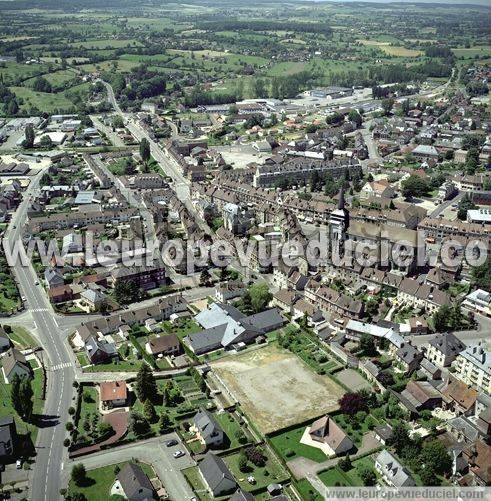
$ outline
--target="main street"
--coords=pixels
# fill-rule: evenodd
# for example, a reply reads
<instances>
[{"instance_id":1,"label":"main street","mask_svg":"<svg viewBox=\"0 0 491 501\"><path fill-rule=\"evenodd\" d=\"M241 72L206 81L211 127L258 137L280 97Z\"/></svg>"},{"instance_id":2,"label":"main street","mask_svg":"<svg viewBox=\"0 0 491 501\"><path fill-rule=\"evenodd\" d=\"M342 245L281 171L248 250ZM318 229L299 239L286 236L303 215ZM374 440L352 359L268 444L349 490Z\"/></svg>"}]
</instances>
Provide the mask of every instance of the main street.
<instances>
[{"instance_id":1,"label":"main street","mask_svg":"<svg viewBox=\"0 0 491 501\"><path fill-rule=\"evenodd\" d=\"M73 358L66 343L64 333L58 324L56 316L41 285L36 285L38 278L31 264L24 266L19 258L12 268L18 282L18 286L26 307L36 328L36 336L43 349L42 359L47 369L47 387L44 414L40 419L40 427L36 444L37 455L30 480L30 498L34 501L49 501L60 498L60 469L67 451L63 446L66 432L64 424L68 416L67 411L72 402L74 373ZM10 247L21 240L26 218L29 199L38 189L42 173L40 172L31 182L24 195L23 201L14 215L5 235L5 239Z\"/></svg>"}]
</instances>

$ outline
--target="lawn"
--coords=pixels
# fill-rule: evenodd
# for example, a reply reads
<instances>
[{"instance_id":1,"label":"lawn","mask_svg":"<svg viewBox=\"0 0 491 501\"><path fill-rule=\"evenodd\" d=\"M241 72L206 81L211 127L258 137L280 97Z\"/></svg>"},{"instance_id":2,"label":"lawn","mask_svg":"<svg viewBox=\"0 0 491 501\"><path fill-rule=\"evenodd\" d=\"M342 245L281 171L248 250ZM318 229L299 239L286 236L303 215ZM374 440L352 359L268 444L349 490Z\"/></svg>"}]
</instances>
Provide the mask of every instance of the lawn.
<instances>
[{"instance_id":1,"label":"lawn","mask_svg":"<svg viewBox=\"0 0 491 501\"><path fill-rule=\"evenodd\" d=\"M361 444L363 437L370 429L379 424L377 420L372 416L365 418L362 423L357 423L359 422L355 420L352 424L348 419L346 415L342 414L334 414L331 416L334 420L352 440L358 448Z\"/></svg>"},{"instance_id":2,"label":"lawn","mask_svg":"<svg viewBox=\"0 0 491 501\"><path fill-rule=\"evenodd\" d=\"M278 433L270 437L271 443L279 454L287 461L300 457L304 457L320 463L328 459L328 457L319 449L300 443L300 440L306 428L306 424L302 426Z\"/></svg>"},{"instance_id":3,"label":"lawn","mask_svg":"<svg viewBox=\"0 0 491 501\"><path fill-rule=\"evenodd\" d=\"M281 483L289 478L288 474L280 463L263 447L262 453L267 457L266 465L260 468L249 461L249 470L244 473L240 471L238 464L240 452L230 455L222 457L225 462L237 481L240 487L246 491L263 488L272 483ZM255 479L256 483L252 485L247 481L247 477L252 475Z\"/></svg>"},{"instance_id":4,"label":"lawn","mask_svg":"<svg viewBox=\"0 0 491 501\"><path fill-rule=\"evenodd\" d=\"M295 486L301 497L302 501L323 501L323 498L318 492L310 483L307 479L302 479L296 482L295 481Z\"/></svg>"},{"instance_id":5,"label":"lawn","mask_svg":"<svg viewBox=\"0 0 491 501\"><path fill-rule=\"evenodd\" d=\"M189 334L198 332L203 329L193 320L191 319L183 319L176 326L169 321L162 322L162 326L167 333L174 333L181 340L185 338Z\"/></svg>"},{"instance_id":6,"label":"lawn","mask_svg":"<svg viewBox=\"0 0 491 501\"><path fill-rule=\"evenodd\" d=\"M33 347L37 347L39 343L35 339L24 327L20 326L12 326L11 325L12 332L8 333L10 338L18 348L23 349L31 348ZM10 326L3 326L6 328Z\"/></svg>"},{"instance_id":7,"label":"lawn","mask_svg":"<svg viewBox=\"0 0 491 501\"><path fill-rule=\"evenodd\" d=\"M116 477L115 468L121 469L130 461L103 467L87 471L87 483L81 487L77 486L70 480L68 487L68 494L72 495L76 492L81 492L89 501L105 501L110 498L110 491ZM139 462L138 464L149 478L153 478L156 476L152 467L145 463Z\"/></svg>"},{"instance_id":8,"label":"lawn","mask_svg":"<svg viewBox=\"0 0 491 501\"><path fill-rule=\"evenodd\" d=\"M75 424L78 430L80 435L84 435L90 432L90 426L94 419L94 415L100 416L98 406L99 398L99 394L96 388L92 386L84 386L82 393L80 407L80 414L78 420Z\"/></svg>"},{"instance_id":9,"label":"lawn","mask_svg":"<svg viewBox=\"0 0 491 501\"><path fill-rule=\"evenodd\" d=\"M229 448L235 448L240 446L241 444L237 438L236 433L242 430L250 442L250 438L248 435L246 426L241 426L232 413L226 412L214 414L214 417L223 430L227 436L229 440Z\"/></svg>"},{"instance_id":10,"label":"lawn","mask_svg":"<svg viewBox=\"0 0 491 501\"><path fill-rule=\"evenodd\" d=\"M11 405L10 392L10 384L5 384L3 376L0 379L0 397L2 402L0 406L0 418L13 416L16 422L17 432L21 435L31 434L31 439L33 444L35 443L38 430L37 426L34 424L28 424L21 420ZM34 395L33 400L34 404L33 409L34 418L43 414L44 402L41 398L42 394L43 380L43 373L41 369L34 370L34 378L32 381L32 387Z\"/></svg>"},{"instance_id":11,"label":"lawn","mask_svg":"<svg viewBox=\"0 0 491 501\"><path fill-rule=\"evenodd\" d=\"M210 501L213 499L228 499L228 496L226 496L219 498L212 497L207 491L202 479L201 475L197 466L192 467L182 471L186 479L191 487L193 491L198 497L202 501Z\"/></svg>"},{"instance_id":12,"label":"lawn","mask_svg":"<svg viewBox=\"0 0 491 501\"><path fill-rule=\"evenodd\" d=\"M355 486L363 486L363 482L359 475L359 468L367 468L375 471L374 461L368 456L363 458L353 461L351 469L346 472L341 470L338 466L335 467L318 474L318 476L323 483L327 486L344 486L348 487Z\"/></svg>"}]
</instances>

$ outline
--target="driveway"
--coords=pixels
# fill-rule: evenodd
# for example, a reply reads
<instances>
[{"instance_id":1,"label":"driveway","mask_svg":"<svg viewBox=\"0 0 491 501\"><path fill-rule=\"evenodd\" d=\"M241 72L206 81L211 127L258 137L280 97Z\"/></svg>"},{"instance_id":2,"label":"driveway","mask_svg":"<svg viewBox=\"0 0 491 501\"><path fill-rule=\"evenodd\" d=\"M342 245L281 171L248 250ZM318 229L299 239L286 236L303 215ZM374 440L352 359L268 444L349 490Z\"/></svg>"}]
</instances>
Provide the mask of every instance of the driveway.
<instances>
[{"instance_id":1,"label":"driveway","mask_svg":"<svg viewBox=\"0 0 491 501\"><path fill-rule=\"evenodd\" d=\"M133 458L152 465L156 473L172 499L184 500L193 498L193 493L181 471L196 464L187 452L183 458L174 459L171 454L179 449L187 451L176 433L171 433L150 439L100 452L68 462L64 471L66 478L70 473L71 469L75 463L83 463L87 470L111 465L127 461ZM166 447L165 442L171 439L178 439L178 446Z\"/></svg>"}]
</instances>

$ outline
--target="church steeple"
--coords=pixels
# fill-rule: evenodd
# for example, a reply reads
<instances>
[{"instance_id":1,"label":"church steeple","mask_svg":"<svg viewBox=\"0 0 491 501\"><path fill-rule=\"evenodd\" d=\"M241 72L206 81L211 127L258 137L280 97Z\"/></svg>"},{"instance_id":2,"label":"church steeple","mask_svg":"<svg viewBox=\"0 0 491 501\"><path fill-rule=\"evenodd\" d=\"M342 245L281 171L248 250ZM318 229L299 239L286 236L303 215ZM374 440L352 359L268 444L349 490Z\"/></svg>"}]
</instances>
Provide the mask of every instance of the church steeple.
<instances>
[{"instance_id":1,"label":"church steeple","mask_svg":"<svg viewBox=\"0 0 491 501\"><path fill-rule=\"evenodd\" d=\"M338 207L336 207L340 210L344 210L345 209L345 205L344 186L344 182L342 186L341 186L338 203Z\"/></svg>"}]
</instances>

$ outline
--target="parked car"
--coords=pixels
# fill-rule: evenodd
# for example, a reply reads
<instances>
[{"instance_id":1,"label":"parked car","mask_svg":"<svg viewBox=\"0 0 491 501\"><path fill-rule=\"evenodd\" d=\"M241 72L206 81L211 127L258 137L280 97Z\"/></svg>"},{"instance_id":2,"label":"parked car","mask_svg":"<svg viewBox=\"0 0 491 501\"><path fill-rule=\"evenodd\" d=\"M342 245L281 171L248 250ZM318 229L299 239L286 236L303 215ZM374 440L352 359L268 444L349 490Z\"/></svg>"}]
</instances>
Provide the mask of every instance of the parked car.
<instances>
[{"instance_id":1,"label":"parked car","mask_svg":"<svg viewBox=\"0 0 491 501\"><path fill-rule=\"evenodd\" d=\"M178 443L178 441L174 439L172 439L165 442L165 444L167 447L171 447L177 445Z\"/></svg>"},{"instance_id":2,"label":"parked car","mask_svg":"<svg viewBox=\"0 0 491 501\"><path fill-rule=\"evenodd\" d=\"M173 453L173 457L175 458L179 458L185 455L185 454L182 450L178 450Z\"/></svg>"}]
</instances>

